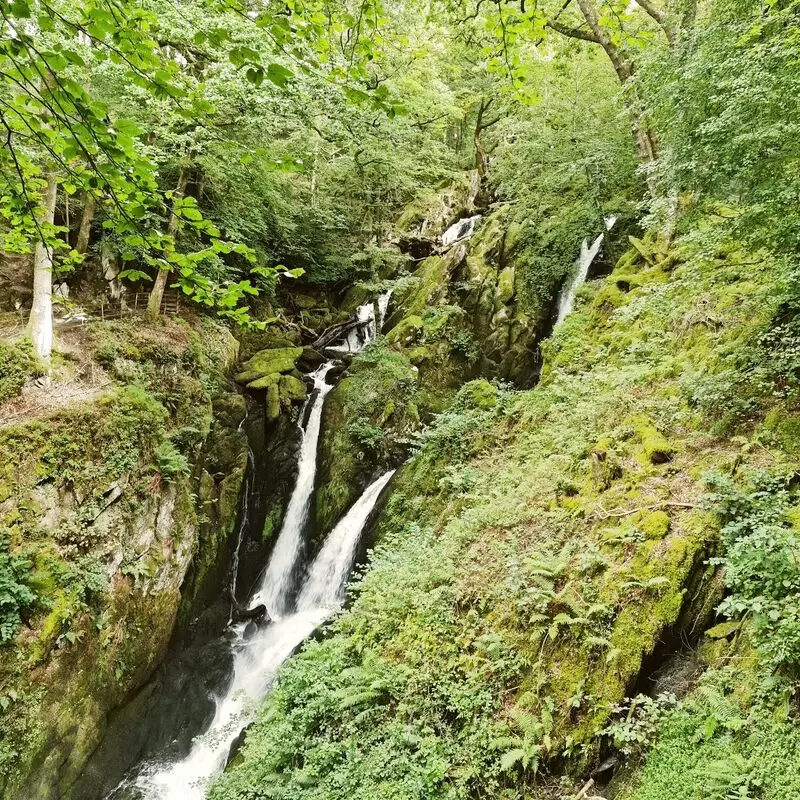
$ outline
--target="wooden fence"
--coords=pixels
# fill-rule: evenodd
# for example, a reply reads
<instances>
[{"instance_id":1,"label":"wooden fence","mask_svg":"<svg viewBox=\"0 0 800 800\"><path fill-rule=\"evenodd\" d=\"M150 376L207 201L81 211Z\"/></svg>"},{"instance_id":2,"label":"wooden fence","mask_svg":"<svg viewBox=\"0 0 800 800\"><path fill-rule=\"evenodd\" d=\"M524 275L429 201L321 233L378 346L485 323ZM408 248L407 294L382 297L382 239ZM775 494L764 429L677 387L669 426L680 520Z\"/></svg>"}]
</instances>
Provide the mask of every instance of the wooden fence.
<instances>
[{"instance_id":1,"label":"wooden fence","mask_svg":"<svg viewBox=\"0 0 800 800\"><path fill-rule=\"evenodd\" d=\"M55 320L54 324L61 330L84 325L91 322L112 320L136 314L140 314L146 311L150 293L144 292L138 292L129 297L121 296L120 300L110 303L101 302L99 307L90 312L86 312L78 316ZM165 290L160 307L161 314L165 316L176 316L180 310L180 292L173 290Z\"/></svg>"}]
</instances>

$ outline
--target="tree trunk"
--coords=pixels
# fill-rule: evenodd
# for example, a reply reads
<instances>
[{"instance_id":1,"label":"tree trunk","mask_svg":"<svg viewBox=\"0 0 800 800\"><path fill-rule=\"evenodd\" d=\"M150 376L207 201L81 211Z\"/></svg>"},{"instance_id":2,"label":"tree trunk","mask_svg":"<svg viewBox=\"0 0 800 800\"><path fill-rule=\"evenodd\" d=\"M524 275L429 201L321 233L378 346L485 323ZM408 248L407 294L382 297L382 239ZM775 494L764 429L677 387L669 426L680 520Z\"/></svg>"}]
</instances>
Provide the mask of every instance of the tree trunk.
<instances>
[{"instance_id":1,"label":"tree trunk","mask_svg":"<svg viewBox=\"0 0 800 800\"><path fill-rule=\"evenodd\" d=\"M152 322L158 318L170 269L161 267L157 275L148 300L147 313L148 320ZM175 237L178 227L178 218L175 212L175 205L183 196L188 182L189 172L188 168L182 167L180 172L177 186L173 193L173 207L168 224L167 233L170 237Z\"/></svg>"},{"instance_id":2,"label":"tree trunk","mask_svg":"<svg viewBox=\"0 0 800 800\"><path fill-rule=\"evenodd\" d=\"M44 362L49 365L53 341L52 292L53 250L40 237L36 244L34 254L33 301L29 319L29 330L35 355ZM57 184L55 172L47 172L47 182L43 197L43 207L38 217L38 224L43 229L51 228L54 221L57 193Z\"/></svg>"},{"instance_id":3,"label":"tree trunk","mask_svg":"<svg viewBox=\"0 0 800 800\"><path fill-rule=\"evenodd\" d=\"M96 201L93 195L86 193L83 213L77 237L75 249L79 253L84 254L87 252L91 233L91 228L94 218L96 210Z\"/></svg>"},{"instance_id":4,"label":"tree trunk","mask_svg":"<svg viewBox=\"0 0 800 800\"><path fill-rule=\"evenodd\" d=\"M624 88L635 73L635 64L626 57L614 40L613 36L602 26L598 10L590 0L577 0L577 4L586 23L590 29L590 33L566 27L553 21L549 22L550 27L564 35L582 39L597 43L602 47L611 62L620 83ZM651 125L640 112L642 104L634 91L632 100L628 104L632 120L632 131L638 157L645 171L648 188L652 197L657 196L656 180L653 168L659 154L658 138ZM636 1L652 14L656 13L650 3L645 0ZM666 28L662 21L669 43L673 43L675 34Z\"/></svg>"}]
</instances>

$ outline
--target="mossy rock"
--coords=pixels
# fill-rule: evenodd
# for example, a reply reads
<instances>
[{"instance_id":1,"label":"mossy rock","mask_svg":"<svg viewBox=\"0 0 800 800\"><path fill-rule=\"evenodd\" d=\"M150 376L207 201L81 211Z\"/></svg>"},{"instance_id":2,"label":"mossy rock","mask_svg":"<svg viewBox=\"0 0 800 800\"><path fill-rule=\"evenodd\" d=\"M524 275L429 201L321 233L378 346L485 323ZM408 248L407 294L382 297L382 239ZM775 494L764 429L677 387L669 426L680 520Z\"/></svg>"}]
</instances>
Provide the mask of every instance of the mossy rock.
<instances>
[{"instance_id":1,"label":"mossy rock","mask_svg":"<svg viewBox=\"0 0 800 800\"><path fill-rule=\"evenodd\" d=\"M403 345L407 345L414 341L419 335L423 328L423 321L421 317L417 315L411 315L402 319L386 336L386 343L392 345L396 344Z\"/></svg>"},{"instance_id":2,"label":"mossy rock","mask_svg":"<svg viewBox=\"0 0 800 800\"><path fill-rule=\"evenodd\" d=\"M291 374L281 375L279 381L279 392L281 401L287 406L294 402L301 402L305 400L307 395L307 390L304 382Z\"/></svg>"},{"instance_id":3,"label":"mossy rock","mask_svg":"<svg viewBox=\"0 0 800 800\"><path fill-rule=\"evenodd\" d=\"M251 389L268 389L272 386L278 384L282 376L279 372L274 372L264 376L256 380L251 381L246 385Z\"/></svg>"},{"instance_id":4,"label":"mossy rock","mask_svg":"<svg viewBox=\"0 0 800 800\"><path fill-rule=\"evenodd\" d=\"M238 382L247 384L249 388L260 388L251 386L251 384L275 373L288 373L295 369L297 360L301 357L304 348L298 347L281 347L261 350L243 364L243 370L235 376Z\"/></svg>"},{"instance_id":5,"label":"mossy rock","mask_svg":"<svg viewBox=\"0 0 800 800\"><path fill-rule=\"evenodd\" d=\"M481 410L491 410L496 406L498 397L498 392L497 388L487 381L483 379L478 379L465 384L458 393L457 398L457 403L473 408Z\"/></svg>"},{"instance_id":6,"label":"mossy rock","mask_svg":"<svg viewBox=\"0 0 800 800\"><path fill-rule=\"evenodd\" d=\"M673 448L665 437L659 432L648 418L644 417L639 417L634 425L635 431L642 443L644 455L649 462L653 464L661 464L671 461L674 452Z\"/></svg>"},{"instance_id":7,"label":"mossy rock","mask_svg":"<svg viewBox=\"0 0 800 800\"><path fill-rule=\"evenodd\" d=\"M280 405L280 395L277 381L267 388L265 400L265 415L268 422L274 422L280 415L281 406Z\"/></svg>"},{"instance_id":8,"label":"mossy rock","mask_svg":"<svg viewBox=\"0 0 800 800\"><path fill-rule=\"evenodd\" d=\"M514 295L515 277L515 271L513 267L506 267L501 271L498 279L497 292L497 298L501 304L505 304L509 302Z\"/></svg>"},{"instance_id":9,"label":"mossy rock","mask_svg":"<svg viewBox=\"0 0 800 800\"><path fill-rule=\"evenodd\" d=\"M638 527L645 535L649 539L659 540L664 538L668 534L670 527L670 517L664 510L657 510L650 512L646 512L638 522Z\"/></svg>"}]
</instances>

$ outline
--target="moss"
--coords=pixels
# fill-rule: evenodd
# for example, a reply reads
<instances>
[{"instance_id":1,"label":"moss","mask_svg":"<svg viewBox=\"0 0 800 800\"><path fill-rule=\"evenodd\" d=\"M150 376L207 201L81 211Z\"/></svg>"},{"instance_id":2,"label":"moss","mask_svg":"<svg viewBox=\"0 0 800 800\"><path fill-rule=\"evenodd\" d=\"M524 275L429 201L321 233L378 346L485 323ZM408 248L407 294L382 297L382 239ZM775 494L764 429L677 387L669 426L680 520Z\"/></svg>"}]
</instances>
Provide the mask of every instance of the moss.
<instances>
[{"instance_id":1,"label":"moss","mask_svg":"<svg viewBox=\"0 0 800 800\"><path fill-rule=\"evenodd\" d=\"M420 316L413 314L404 318L390 331L386 335L386 342L391 345L396 344L400 344L406 346L415 340L417 336L421 333L423 326L423 322Z\"/></svg>"},{"instance_id":2,"label":"moss","mask_svg":"<svg viewBox=\"0 0 800 800\"><path fill-rule=\"evenodd\" d=\"M275 381L267 387L264 403L265 415L268 422L273 422L279 418L281 409L279 388Z\"/></svg>"},{"instance_id":3,"label":"moss","mask_svg":"<svg viewBox=\"0 0 800 800\"><path fill-rule=\"evenodd\" d=\"M292 375L284 375L280 377L279 386L279 391L281 402L287 406L293 403L305 401L307 394L306 386L303 381Z\"/></svg>"},{"instance_id":4,"label":"moss","mask_svg":"<svg viewBox=\"0 0 800 800\"><path fill-rule=\"evenodd\" d=\"M457 402L467 407L476 408L482 410L491 410L496 406L498 399L498 392L497 388L484 379L478 379L470 382L464 385L459 391L457 397Z\"/></svg>"},{"instance_id":5,"label":"moss","mask_svg":"<svg viewBox=\"0 0 800 800\"><path fill-rule=\"evenodd\" d=\"M500 303L505 304L511 300L515 292L514 284L515 274L513 267L506 267L500 273L497 286L497 298Z\"/></svg>"},{"instance_id":6,"label":"moss","mask_svg":"<svg viewBox=\"0 0 800 800\"><path fill-rule=\"evenodd\" d=\"M779 407L774 409L768 413L764 420L763 427L776 437L782 448L794 456L800 455L800 415L794 414Z\"/></svg>"},{"instance_id":7,"label":"moss","mask_svg":"<svg viewBox=\"0 0 800 800\"><path fill-rule=\"evenodd\" d=\"M665 511L661 510L654 511L645 513L642 518L637 522L638 526L648 539L663 539L669 531L670 525L670 517Z\"/></svg>"},{"instance_id":8,"label":"moss","mask_svg":"<svg viewBox=\"0 0 800 800\"><path fill-rule=\"evenodd\" d=\"M34 357L30 343L24 340L16 343L11 343L0 341L0 404L18 395L26 381L31 377L43 374L43 370Z\"/></svg>"},{"instance_id":9,"label":"moss","mask_svg":"<svg viewBox=\"0 0 800 800\"><path fill-rule=\"evenodd\" d=\"M301 347L281 347L261 350L245 362L242 366L242 370L237 374L236 379L241 383L249 385L275 373L288 373L295 369L296 363L303 351Z\"/></svg>"},{"instance_id":10,"label":"moss","mask_svg":"<svg viewBox=\"0 0 800 800\"><path fill-rule=\"evenodd\" d=\"M281 377L280 373L274 372L247 383L247 387L254 390L261 389L268 389L273 386L277 385Z\"/></svg>"},{"instance_id":11,"label":"moss","mask_svg":"<svg viewBox=\"0 0 800 800\"><path fill-rule=\"evenodd\" d=\"M652 464L662 464L671 460L674 452L673 448L664 436L657 429L647 417L639 415L634 423L634 428L641 442L645 458Z\"/></svg>"}]
</instances>

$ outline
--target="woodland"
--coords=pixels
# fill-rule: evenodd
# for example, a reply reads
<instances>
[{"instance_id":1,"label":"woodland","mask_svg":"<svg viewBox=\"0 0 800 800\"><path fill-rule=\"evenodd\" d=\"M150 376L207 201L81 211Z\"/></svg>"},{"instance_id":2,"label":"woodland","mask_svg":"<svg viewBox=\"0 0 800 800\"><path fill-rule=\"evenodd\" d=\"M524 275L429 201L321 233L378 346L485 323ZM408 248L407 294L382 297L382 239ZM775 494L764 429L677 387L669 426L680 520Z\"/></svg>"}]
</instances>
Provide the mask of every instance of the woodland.
<instances>
[{"instance_id":1,"label":"woodland","mask_svg":"<svg viewBox=\"0 0 800 800\"><path fill-rule=\"evenodd\" d=\"M0 0L0 799L20 800L800 800L800 1L788 0Z\"/></svg>"}]
</instances>

